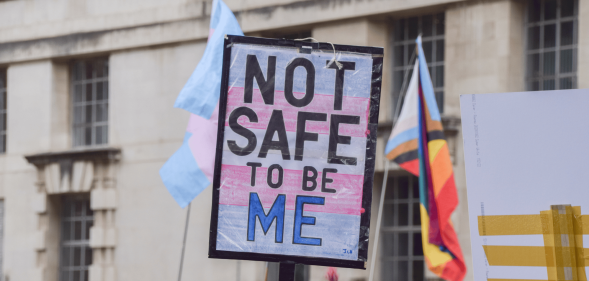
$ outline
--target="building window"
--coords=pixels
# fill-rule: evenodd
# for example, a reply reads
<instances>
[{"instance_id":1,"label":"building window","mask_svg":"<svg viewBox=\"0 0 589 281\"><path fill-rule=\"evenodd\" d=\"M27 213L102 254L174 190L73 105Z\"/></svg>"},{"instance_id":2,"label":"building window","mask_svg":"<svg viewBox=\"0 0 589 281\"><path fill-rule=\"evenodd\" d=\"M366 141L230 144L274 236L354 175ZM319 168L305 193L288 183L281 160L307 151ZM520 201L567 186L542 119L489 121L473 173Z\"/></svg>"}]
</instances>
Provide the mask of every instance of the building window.
<instances>
[{"instance_id":1,"label":"building window","mask_svg":"<svg viewBox=\"0 0 589 281\"><path fill-rule=\"evenodd\" d=\"M74 62L72 67L73 117L73 147L100 145L107 144L108 140L108 58L84 60Z\"/></svg>"},{"instance_id":2,"label":"building window","mask_svg":"<svg viewBox=\"0 0 589 281\"><path fill-rule=\"evenodd\" d=\"M89 245L90 228L92 227L94 221L93 212L90 208L90 202L88 198L73 196L64 197L62 208L61 225L61 242L60 265L60 281L88 281L88 269L92 262L92 250Z\"/></svg>"},{"instance_id":3,"label":"building window","mask_svg":"<svg viewBox=\"0 0 589 281\"><path fill-rule=\"evenodd\" d=\"M444 69L445 13L439 13L432 15L428 15L396 20L394 24L393 63L394 70L393 85L393 101L397 102L402 90L405 72L408 71L407 85L411 77L414 62L411 59L415 53L415 40L421 33L422 39L422 45L432 81L437 102L440 113L444 111Z\"/></svg>"},{"instance_id":4,"label":"building window","mask_svg":"<svg viewBox=\"0 0 589 281\"><path fill-rule=\"evenodd\" d=\"M528 3L526 20L527 42L527 66L526 83L527 90L545 90L572 89L577 87L577 62L578 0L533 0Z\"/></svg>"},{"instance_id":5,"label":"building window","mask_svg":"<svg viewBox=\"0 0 589 281\"><path fill-rule=\"evenodd\" d=\"M0 69L0 153L6 153L6 142L7 120L7 78L5 69Z\"/></svg>"},{"instance_id":6,"label":"building window","mask_svg":"<svg viewBox=\"0 0 589 281\"><path fill-rule=\"evenodd\" d=\"M421 237L419 191L418 178L413 176L396 176L388 178L383 213L384 211L383 226L381 230L382 240L382 268L383 276L382 280L404 281L408 280L417 281L423 281L425 271Z\"/></svg>"}]
</instances>

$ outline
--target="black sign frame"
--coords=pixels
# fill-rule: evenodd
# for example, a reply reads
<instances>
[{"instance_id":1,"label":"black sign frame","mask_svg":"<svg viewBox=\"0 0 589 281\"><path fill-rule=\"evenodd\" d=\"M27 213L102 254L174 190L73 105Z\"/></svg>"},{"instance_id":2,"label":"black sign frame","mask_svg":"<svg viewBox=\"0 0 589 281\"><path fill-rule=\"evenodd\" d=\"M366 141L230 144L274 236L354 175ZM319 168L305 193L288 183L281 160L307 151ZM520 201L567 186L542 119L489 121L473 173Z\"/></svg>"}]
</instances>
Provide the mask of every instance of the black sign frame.
<instances>
[{"instance_id":1,"label":"black sign frame","mask_svg":"<svg viewBox=\"0 0 589 281\"><path fill-rule=\"evenodd\" d=\"M365 269L368 256L370 220L371 213L372 191L374 176L375 159L382 76L384 49L379 47L372 47L341 45L326 43L313 43L282 39L272 39L229 35L225 36L223 51L223 62L219 110L219 114L214 177L213 181L212 204L209 243L209 258L278 262L291 262L312 265ZM233 43L249 44L271 46L300 48L302 52L310 48L331 51L350 52L368 54L372 55L373 62L372 69L369 117L367 127L367 135L362 202L362 207L365 211L361 215L358 248L358 260L351 260L272 254L225 251L216 249L219 209L221 168L222 160L224 135L231 52Z\"/></svg>"}]
</instances>

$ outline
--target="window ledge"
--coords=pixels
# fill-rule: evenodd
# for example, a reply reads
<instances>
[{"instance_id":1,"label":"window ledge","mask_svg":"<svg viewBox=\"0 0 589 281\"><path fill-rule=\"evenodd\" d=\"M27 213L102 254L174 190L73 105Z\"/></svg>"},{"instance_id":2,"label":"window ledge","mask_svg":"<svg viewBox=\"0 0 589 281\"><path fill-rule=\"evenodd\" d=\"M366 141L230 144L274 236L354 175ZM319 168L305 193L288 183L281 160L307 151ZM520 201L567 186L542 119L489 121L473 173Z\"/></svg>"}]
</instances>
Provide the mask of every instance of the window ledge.
<instances>
[{"instance_id":1,"label":"window ledge","mask_svg":"<svg viewBox=\"0 0 589 281\"><path fill-rule=\"evenodd\" d=\"M51 152L29 155L25 156L28 162L36 166L41 166L53 163L60 162L64 160L71 161L79 160L94 161L100 161L119 160L121 155L121 149L112 147L101 147L97 148L81 148L57 152Z\"/></svg>"},{"instance_id":2,"label":"window ledge","mask_svg":"<svg viewBox=\"0 0 589 281\"><path fill-rule=\"evenodd\" d=\"M460 128L461 121L460 117L446 115L442 115L441 117L444 130L444 133L448 135L453 136L457 134ZM392 121L386 121L382 122L379 122L378 126L378 130L381 131L390 131L393 124Z\"/></svg>"}]
</instances>

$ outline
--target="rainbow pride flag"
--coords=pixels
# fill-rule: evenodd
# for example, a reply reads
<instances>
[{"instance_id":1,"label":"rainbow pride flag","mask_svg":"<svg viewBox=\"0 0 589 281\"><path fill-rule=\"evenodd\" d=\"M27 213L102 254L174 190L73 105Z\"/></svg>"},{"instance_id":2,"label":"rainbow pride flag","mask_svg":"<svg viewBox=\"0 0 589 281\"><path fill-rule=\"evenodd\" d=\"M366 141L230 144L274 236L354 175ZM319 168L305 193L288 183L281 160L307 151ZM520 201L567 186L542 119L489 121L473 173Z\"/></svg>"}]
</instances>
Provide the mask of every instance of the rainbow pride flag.
<instances>
[{"instance_id":1,"label":"rainbow pride flag","mask_svg":"<svg viewBox=\"0 0 589 281\"><path fill-rule=\"evenodd\" d=\"M431 271L445 280L463 280L466 272L466 268L460 246L450 218L458 203L458 198L454 180L452 165L447 143L444 137L440 114L437 105L430 76L421 43L421 36L416 39L418 47L418 59L415 64L412 77L409 83L401 112L385 148L385 153L388 159L398 163L402 168L419 177L420 207L423 249L426 263Z\"/></svg>"}]
</instances>

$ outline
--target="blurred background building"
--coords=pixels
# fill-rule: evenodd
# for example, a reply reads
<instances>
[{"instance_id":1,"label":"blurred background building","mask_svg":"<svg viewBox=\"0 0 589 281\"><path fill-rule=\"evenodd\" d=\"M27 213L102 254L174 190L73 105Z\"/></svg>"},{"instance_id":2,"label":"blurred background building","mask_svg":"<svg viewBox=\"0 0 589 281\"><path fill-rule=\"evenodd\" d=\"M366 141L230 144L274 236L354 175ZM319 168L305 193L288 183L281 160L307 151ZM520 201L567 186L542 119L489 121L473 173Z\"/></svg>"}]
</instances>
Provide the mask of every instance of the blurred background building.
<instances>
[{"instance_id":1,"label":"blurred background building","mask_svg":"<svg viewBox=\"0 0 589 281\"><path fill-rule=\"evenodd\" d=\"M182 143L189 113L171 106L204 52L209 31L210 2L195 0L0 0L0 276L5 281L75 281L173 280L177 278L186 210L180 209L161 182L158 170ZM458 95L465 94L580 88L589 86L589 47L589 25L580 24L589 19L589 3L576 0L320 0L312 1L278 0L226 0L227 5L234 11L246 35L289 39L310 37L339 44L383 46L386 54L381 104L377 167L373 197L373 237L385 160L382 156L405 72L410 69L415 39L421 33L454 165L456 182L461 202L453 218L469 271L471 259ZM416 179L392 164L386 196L381 242L378 249L376 280L415 280L436 279L425 269L421 247ZM211 199L210 187L193 201L182 280L265 280L266 264L261 262L207 259ZM368 279L368 270L338 269L341 281L363 281ZM312 266L303 269L297 280L324 280L325 268ZM470 271L465 280L473 280Z\"/></svg>"}]
</instances>

